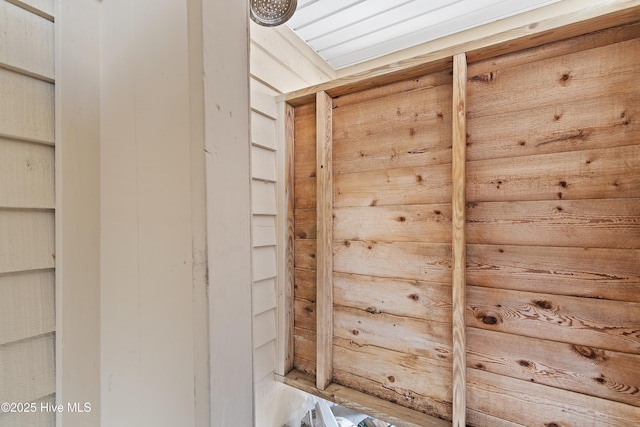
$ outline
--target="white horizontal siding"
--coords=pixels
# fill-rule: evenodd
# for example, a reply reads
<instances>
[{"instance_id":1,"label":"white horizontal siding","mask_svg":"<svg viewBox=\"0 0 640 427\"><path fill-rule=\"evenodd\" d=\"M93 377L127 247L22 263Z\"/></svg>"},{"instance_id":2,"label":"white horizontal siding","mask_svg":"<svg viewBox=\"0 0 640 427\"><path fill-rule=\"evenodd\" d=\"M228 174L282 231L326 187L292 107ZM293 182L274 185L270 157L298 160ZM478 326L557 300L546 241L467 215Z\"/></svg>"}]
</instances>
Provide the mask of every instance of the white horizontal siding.
<instances>
[{"instance_id":1,"label":"white horizontal siding","mask_svg":"<svg viewBox=\"0 0 640 427\"><path fill-rule=\"evenodd\" d=\"M55 339L53 334L49 334L18 342L0 346L0 377L2 381L0 389L0 402L30 402L49 395L55 392L54 352L54 343Z\"/></svg>"},{"instance_id":2,"label":"white horizontal siding","mask_svg":"<svg viewBox=\"0 0 640 427\"><path fill-rule=\"evenodd\" d=\"M253 146L251 151L252 159L252 175L254 179L257 179L274 182L276 181L276 153L273 151L264 149L264 148Z\"/></svg>"},{"instance_id":3,"label":"white horizontal siding","mask_svg":"<svg viewBox=\"0 0 640 427\"><path fill-rule=\"evenodd\" d=\"M28 272L0 275L0 345L26 339L35 336L50 333L55 330L55 279L53 270L41 270Z\"/></svg>"},{"instance_id":4,"label":"white horizontal siding","mask_svg":"<svg viewBox=\"0 0 640 427\"><path fill-rule=\"evenodd\" d=\"M53 188L54 176L54 147L46 145L8 139L0 137L0 182L3 188L0 192L0 206L14 208L46 208L53 209L55 205Z\"/></svg>"},{"instance_id":5,"label":"white horizontal siding","mask_svg":"<svg viewBox=\"0 0 640 427\"><path fill-rule=\"evenodd\" d=\"M7 67L33 74L52 81L54 77L54 23L6 1L0 1L0 27L2 31L2 37L0 37L0 66Z\"/></svg>"},{"instance_id":6,"label":"white horizontal siding","mask_svg":"<svg viewBox=\"0 0 640 427\"><path fill-rule=\"evenodd\" d=\"M254 282L253 289L253 312L254 316L276 307L276 283L275 278L270 278L263 280Z\"/></svg>"},{"instance_id":7,"label":"white horizontal siding","mask_svg":"<svg viewBox=\"0 0 640 427\"><path fill-rule=\"evenodd\" d=\"M9 210L0 209L0 273L4 273L51 268L55 267L55 254L54 238L55 228L53 211L41 211Z\"/></svg>"},{"instance_id":8,"label":"white horizontal siding","mask_svg":"<svg viewBox=\"0 0 640 427\"><path fill-rule=\"evenodd\" d=\"M54 139L54 85L50 83L17 73L0 67L0 135L24 139L53 143Z\"/></svg>"},{"instance_id":9,"label":"white horizontal siding","mask_svg":"<svg viewBox=\"0 0 640 427\"><path fill-rule=\"evenodd\" d=\"M253 247L276 246L276 238L275 217L272 215L254 215L252 224L253 236Z\"/></svg>"}]
</instances>

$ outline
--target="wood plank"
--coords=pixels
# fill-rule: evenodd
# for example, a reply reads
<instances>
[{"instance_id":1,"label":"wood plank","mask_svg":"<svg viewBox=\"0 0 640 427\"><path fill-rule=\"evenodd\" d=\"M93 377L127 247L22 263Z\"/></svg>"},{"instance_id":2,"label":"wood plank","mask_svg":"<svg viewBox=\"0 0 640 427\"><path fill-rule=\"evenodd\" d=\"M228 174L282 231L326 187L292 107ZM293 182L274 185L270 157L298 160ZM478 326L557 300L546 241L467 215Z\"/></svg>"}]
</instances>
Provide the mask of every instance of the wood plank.
<instances>
[{"instance_id":1,"label":"wood plank","mask_svg":"<svg viewBox=\"0 0 640 427\"><path fill-rule=\"evenodd\" d=\"M556 247L533 246L485 245L471 244L467 246L467 285L583 297L627 301L640 302L640 250Z\"/></svg>"},{"instance_id":2,"label":"wood plank","mask_svg":"<svg viewBox=\"0 0 640 427\"><path fill-rule=\"evenodd\" d=\"M54 191L54 148L50 146L7 139L0 137L0 180L3 184L3 190L0 194L0 206L15 208L47 208L51 209L55 208Z\"/></svg>"},{"instance_id":3,"label":"wood plank","mask_svg":"<svg viewBox=\"0 0 640 427\"><path fill-rule=\"evenodd\" d=\"M623 94L602 96L577 102L566 102L560 99L553 105L471 119L468 121L467 156L469 161L483 160L494 158L506 158L621 146L635 144L640 136L640 126L636 120L640 115L640 95L637 91ZM582 164L585 168L591 164Z\"/></svg>"},{"instance_id":4,"label":"wood plank","mask_svg":"<svg viewBox=\"0 0 640 427\"><path fill-rule=\"evenodd\" d=\"M473 118L512 111L528 110L532 104L541 107L553 105L560 99L566 101L576 101L600 97L604 95L621 94L638 91L636 77L638 70L637 61L629 61L628 58L637 57L640 51L640 38L614 44L519 66L494 70L488 73L475 74L472 66L469 71L469 101L467 105L469 118ZM518 93L517 98L506 94Z\"/></svg>"},{"instance_id":5,"label":"wood plank","mask_svg":"<svg viewBox=\"0 0 640 427\"><path fill-rule=\"evenodd\" d=\"M603 300L507 290L493 289L467 286L467 314L466 321L468 326L538 338L564 342L577 345L635 354L640 354L640 303Z\"/></svg>"},{"instance_id":6,"label":"wood plank","mask_svg":"<svg viewBox=\"0 0 640 427\"><path fill-rule=\"evenodd\" d=\"M284 247L284 266L281 257L278 261L279 268L284 267L285 271L278 274L283 281L284 289L279 290L279 317L280 327L279 342L283 344L279 349L282 353L279 358L278 372L283 374L292 370L294 366L295 349L293 336L294 332L294 299L296 282L295 275L295 217L294 212L295 206L294 189L295 135L295 110L290 104L283 104L285 153L284 168L278 168L284 171L284 197L278 198L285 203L284 209L279 210L279 218L283 217L282 213L286 211L285 226L278 229L286 229L286 242L282 243L279 238L280 248ZM282 236L282 231L278 234Z\"/></svg>"},{"instance_id":7,"label":"wood plank","mask_svg":"<svg viewBox=\"0 0 640 427\"><path fill-rule=\"evenodd\" d=\"M406 242L399 242L391 243L368 241L346 241L334 247L334 272L349 273L389 278L413 279L443 283L451 282L451 246L447 244L437 244Z\"/></svg>"},{"instance_id":8,"label":"wood plank","mask_svg":"<svg viewBox=\"0 0 640 427\"><path fill-rule=\"evenodd\" d=\"M465 54L459 54L453 58L453 93L452 156L452 285L453 361L453 426L462 427L466 425L465 375L466 371L465 352L466 347L465 322L466 250L465 220L466 186L466 112L467 96L466 92L467 72L467 63Z\"/></svg>"},{"instance_id":9,"label":"wood plank","mask_svg":"<svg viewBox=\"0 0 640 427\"><path fill-rule=\"evenodd\" d=\"M50 333L55 331L55 279L53 270L41 270L39 271L0 275L0 345L36 336Z\"/></svg>"},{"instance_id":10,"label":"wood plank","mask_svg":"<svg viewBox=\"0 0 640 427\"><path fill-rule=\"evenodd\" d=\"M312 301L296 298L294 300L294 323L295 327L313 331L317 331L317 303Z\"/></svg>"},{"instance_id":11,"label":"wood plank","mask_svg":"<svg viewBox=\"0 0 640 427\"><path fill-rule=\"evenodd\" d=\"M294 288L295 296L298 298L304 299L315 302L317 296L316 283L317 274L315 270L311 270L296 268L294 273L295 275L295 283Z\"/></svg>"},{"instance_id":12,"label":"wood plank","mask_svg":"<svg viewBox=\"0 0 640 427\"><path fill-rule=\"evenodd\" d=\"M409 355L373 346L360 346L348 340L337 339L334 346L334 360L336 372L340 372L336 379L338 383L358 390L374 394L385 399L434 416L447 419L451 419L452 377L451 364L413 355ZM362 383L359 378L369 380Z\"/></svg>"},{"instance_id":13,"label":"wood plank","mask_svg":"<svg viewBox=\"0 0 640 427\"><path fill-rule=\"evenodd\" d=\"M640 364L640 356L588 347L497 332L473 328L467 330L467 366L527 381L534 382L633 405L640 406L640 372L637 368Z\"/></svg>"},{"instance_id":14,"label":"wood plank","mask_svg":"<svg viewBox=\"0 0 640 427\"><path fill-rule=\"evenodd\" d=\"M334 209L334 240L368 240L390 242L406 242L417 241L433 243L449 243L451 239L451 204L435 204L427 205L384 206L366 207L346 207Z\"/></svg>"},{"instance_id":15,"label":"wood plank","mask_svg":"<svg viewBox=\"0 0 640 427\"><path fill-rule=\"evenodd\" d=\"M55 268L55 228L53 211L0 210L0 273L51 268Z\"/></svg>"},{"instance_id":16,"label":"wood plank","mask_svg":"<svg viewBox=\"0 0 640 427\"><path fill-rule=\"evenodd\" d=\"M378 313L387 313L393 315L438 322L451 323L451 286L447 284L414 280L405 280L391 279L340 273L334 273L334 304L366 311Z\"/></svg>"},{"instance_id":17,"label":"wood plank","mask_svg":"<svg viewBox=\"0 0 640 427\"><path fill-rule=\"evenodd\" d=\"M640 197L640 144L627 146L519 157L475 161L468 164L468 176L467 197L469 201L546 200Z\"/></svg>"},{"instance_id":18,"label":"wood plank","mask_svg":"<svg viewBox=\"0 0 640 427\"><path fill-rule=\"evenodd\" d=\"M370 415L378 419L383 419L398 427L444 427L450 424L446 421L406 408L392 402L378 398L367 393L361 392L333 383L324 392L315 388L313 378L299 371L293 371L282 380L287 384L339 404Z\"/></svg>"},{"instance_id":19,"label":"wood plank","mask_svg":"<svg viewBox=\"0 0 640 427\"><path fill-rule=\"evenodd\" d=\"M49 143L54 143L54 88L53 84L14 72L0 67L0 135Z\"/></svg>"},{"instance_id":20,"label":"wood plank","mask_svg":"<svg viewBox=\"0 0 640 427\"><path fill-rule=\"evenodd\" d=\"M424 87L409 93L403 93L340 108L334 109L335 173L346 173L396 168L450 163L451 85L432 87Z\"/></svg>"},{"instance_id":21,"label":"wood plank","mask_svg":"<svg viewBox=\"0 0 640 427\"><path fill-rule=\"evenodd\" d=\"M416 90L420 90L426 87L433 87L447 85L451 86L452 79L451 74L452 70L450 66L448 69L441 70L431 73L421 75L414 78L401 80L396 82L374 86L366 90L352 92L341 95L334 98L334 108L340 108L349 105L357 104L401 93L410 93Z\"/></svg>"},{"instance_id":22,"label":"wood plank","mask_svg":"<svg viewBox=\"0 0 640 427\"><path fill-rule=\"evenodd\" d=\"M316 197L317 191L317 179L313 176L308 178L295 178L294 185L295 202L294 203L296 209L316 209L317 201Z\"/></svg>"},{"instance_id":23,"label":"wood plank","mask_svg":"<svg viewBox=\"0 0 640 427\"><path fill-rule=\"evenodd\" d=\"M52 333L30 339L6 345L0 346L0 377L3 381L0 390L0 402L30 402L42 397L50 395L55 392L55 337Z\"/></svg>"},{"instance_id":24,"label":"wood plank","mask_svg":"<svg viewBox=\"0 0 640 427\"><path fill-rule=\"evenodd\" d=\"M333 375L332 349L333 333L333 223L333 166L332 99L325 93L318 93L316 99L317 157L317 302L317 372L316 385L320 390L324 389L331 383Z\"/></svg>"},{"instance_id":25,"label":"wood plank","mask_svg":"<svg viewBox=\"0 0 640 427\"><path fill-rule=\"evenodd\" d=\"M300 357L314 363L315 364L317 353L316 349L317 335L315 331L310 330L302 328L296 327L294 330L294 336L296 339L296 356ZM314 371L315 373L315 366Z\"/></svg>"},{"instance_id":26,"label":"wood plank","mask_svg":"<svg viewBox=\"0 0 640 427\"><path fill-rule=\"evenodd\" d=\"M299 239L310 239L315 240L317 237L317 215L315 209L297 209L294 214L295 218L295 237Z\"/></svg>"},{"instance_id":27,"label":"wood plank","mask_svg":"<svg viewBox=\"0 0 640 427\"><path fill-rule=\"evenodd\" d=\"M357 346L374 346L413 355L440 362L447 362L451 369L452 355L452 339L451 324L438 321L430 321L385 313L376 311L377 307L368 307L365 311L341 306L334 306L335 337L352 342Z\"/></svg>"},{"instance_id":28,"label":"wood plank","mask_svg":"<svg viewBox=\"0 0 640 427\"><path fill-rule=\"evenodd\" d=\"M0 40L0 66L10 68L52 82L54 78L54 23L44 19L32 13L9 2L0 2L0 26L4 31L3 36Z\"/></svg>"},{"instance_id":29,"label":"wood plank","mask_svg":"<svg viewBox=\"0 0 640 427\"><path fill-rule=\"evenodd\" d=\"M314 101L305 105L300 105L295 107L294 123L295 137L295 143L296 149L303 145L311 145L315 147L316 143L316 112L315 93L314 96Z\"/></svg>"},{"instance_id":30,"label":"wood plank","mask_svg":"<svg viewBox=\"0 0 640 427\"><path fill-rule=\"evenodd\" d=\"M339 174L334 177L334 207L361 206L368 206L446 203L450 202L451 188L451 165L431 165L433 166L392 169L384 171L375 171L345 174Z\"/></svg>"},{"instance_id":31,"label":"wood plank","mask_svg":"<svg viewBox=\"0 0 640 427\"><path fill-rule=\"evenodd\" d=\"M296 178L311 178L316 176L316 166L317 162L316 157L316 149L315 144L296 144L294 165L295 175Z\"/></svg>"},{"instance_id":32,"label":"wood plank","mask_svg":"<svg viewBox=\"0 0 640 427\"><path fill-rule=\"evenodd\" d=\"M640 418L640 408L638 407L585 395L490 373L471 368L468 372L468 398L469 406L477 411L520 424L529 425L535 420L536 425L551 426L634 426Z\"/></svg>"},{"instance_id":33,"label":"wood plank","mask_svg":"<svg viewBox=\"0 0 640 427\"><path fill-rule=\"evenodd\" d=\"M619 248L640 248L640 199L598 199L594 200L577 200L467 203L467 238L469 243L520 245Z\"/></svg>"},{"instance_id":34,"label":"wood plank","mask_svg":"<svg viewBox=\"0 0 640 427\"><path fill-rule=\"evenodd\" d=\"M526 49L511 52L508 54L475 61L469 64L474 74L487 73L496 68L507 68L558 57L609 45L636 38L640 35L640 22L635 21L627 24L612 23L609 27L600 30L592 29L588 33L547 43L541 43Z\"/></svg>"},{"instance_id":35,"label":"wood plank","mask_svg":"<svg viewBox=\"0 0 640 427\"><path fill-rule=\"evenodd\" d=\"M307 269L316 270L317 264L316 248L317 246L316 240L299 239L295 239L295 243L294 264L296 268L302 268Z\"/></svg>"}]
</instances>

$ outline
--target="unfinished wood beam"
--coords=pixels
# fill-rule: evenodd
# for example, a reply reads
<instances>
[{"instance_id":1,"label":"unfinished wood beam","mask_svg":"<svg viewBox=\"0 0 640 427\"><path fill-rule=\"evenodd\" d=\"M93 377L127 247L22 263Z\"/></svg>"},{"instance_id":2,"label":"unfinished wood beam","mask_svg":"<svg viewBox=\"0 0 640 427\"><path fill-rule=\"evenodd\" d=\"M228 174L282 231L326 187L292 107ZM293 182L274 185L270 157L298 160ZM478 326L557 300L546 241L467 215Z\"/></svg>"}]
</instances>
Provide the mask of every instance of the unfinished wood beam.
<instances>
[{"instance_id":1,"label":"unfinished wood beam","mask_svg":"<svg viewBox=\"0 0 640 427\"><path fill-rule=\"evenodd\" d=\"M317 299L317 364L316 385L318 389L323 390L332 382L332 363L333 315L332 311L333 301L333 286L332 282L333 268L333 252L332 247L333 219L332 148L332 98L324 92L317 92L316 97L316 126L317 180Z\"/></svg>"},{"instance_id":2,"label":"unfinished wood beam","mask_svg":"<svg viewBox=\"0 0 640 427\"><path fill-rule=\"evenodd\" d=\"M294 163L294 136L295 108L288 103L282 102L280 108L281 122L285 122L279 131L283 133L280 137L284 144L284 154L281 158L284 163L284 173L279 179L284 196L281 200L280 212L286 212L286 216L279 219L278 227L285 231L284 236L285 240L280 244L285 248L278 255L284 259L278 262L278 273L282 279L282 287L279 293L279 301L278 318L281 340L279 347L278 373L284 375L293 369L294 353L294 282L295 266L294 257L295 233L294 210L295 206L294 191L295 174Z\"/></svg>"},{"instance_id":3,"label":"unfinished wood beam","mask_svg":"<svg viewBox=\"0 0 640 427\"><path fill-rule=\"evenodd\" d=\"M465 348L466 344L465 327L466 242L465 231L465 200L466 126L466 93L467 71L466 55L464 53L453 56L453 99L452 132L452 254L453 280L452 293L453 315L452 321L453 325L453 427L462 427L466 425L466 371Z\"/></svg>"}]
</instances>

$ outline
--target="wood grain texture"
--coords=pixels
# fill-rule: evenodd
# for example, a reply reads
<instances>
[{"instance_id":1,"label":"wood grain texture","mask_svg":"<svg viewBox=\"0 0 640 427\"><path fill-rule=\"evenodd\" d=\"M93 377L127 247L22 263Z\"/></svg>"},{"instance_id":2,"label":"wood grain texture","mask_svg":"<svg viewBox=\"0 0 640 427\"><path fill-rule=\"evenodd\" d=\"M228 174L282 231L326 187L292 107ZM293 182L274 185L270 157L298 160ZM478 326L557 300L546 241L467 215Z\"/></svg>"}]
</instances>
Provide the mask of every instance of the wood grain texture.
<instances>
[{"instance_id":1,"label":"wood grain texture","mask_svg":"<svg viewBox=\"0 0 640 427\"><path fill-rule=\"evenodd\" d=\"M451 187L451 164L421 167L401 168L382 171L369 171L357 173L337 174L334 178L334 207L398 205L439 203L450 203Z\"/></svg>"},{"instance_id":2,"label":"wood grain texture","mask_svg":"<svg viewBox=\"0 0 640 427\"><path fill-rule=\"evenodd\" d=\"M0 275L0 346L11 342L25 339L35 336L51 333L55 331L55 279L53 270L46 270Z\"/></svg>"},{"instance_id":3,"label":"wood grain texture","mask_svg":"<svg viewBox=\"0 0 640 427\"><path fill-rule=\"evenodd\" d=\"M441 362L445 362L451 365L452 357L452 341L451 324L439 321L430 321L376 311L376 307L371 306L363 310L339 306L334 307L335 337L352 342L358 346L373 346L388 349L406 355L414 355Z\"/></svg>"},{"instance_id":4,"label":"wood grain texture","mask_svg":"<svg viewBox=\"0 0 640 427\"><path fill-rule=\"evenodd\" d=\"M534 62L508 68L496 69L489 72L476 73L472 66L469 70L469 89L468 115L470 119L494 114L527 110L534 104L539 108L554 105L559 98L566 102L573 102L602 96L621 95L638 90L635 77L637 70L635 62L628 59L637 57L640 47L640 38L627 41ZM504 96L516 92L519 96Z\"/></svg>"},{"instance_id":5,"label":"wood grain texture","mask_svg":"<svg viewBox=\"0 0 640 427\"><path fill-rule=\"evenodd\" d=\"M433 243L449 243L451 239L451 204L427 204L423 205L384 206L366 207L347 207L334 209L334 240L369 240L381 242L413 242L417 241Z\"/></svg>"},{"instance_id":6,"label":"wood grain texture","mask_svg":"<svg viewBox=\"0 0 640 427\"><path fill-rule=\"evenodd\" d=\"M336 244L334 248L334 271L388 278L399 278L447 283L451 281L451 246L447 244L436 244L412 242L396 242L390 243L370 241L353 241L345 240L340 244Z\"/></svg>"},{"instance_id":7,"label":"wood grain texture","mask_svg":"<svg viewBox=\"0 0 640 427\"><path fill-rule=\"evenodd\" d=\"M603 199L509 202L467 203L467 238L470 243L567 247L599 248L623 248L634 249L640 247L640 199Z\"/></svg>"},{"instance_id":8,"label":"wood grain texture","mask_svg":"<svg viewBox=\"0 0 640 427\"><path fill-rule=\"evenodd\" d=\"M619 426L630 427L636 425L640 415L640 408L638 407L534 383L520 380L475 369L468 369L468 398L470 406L479 412L512 422L525 425L558 426Z\"/></svg>"},{"instance_id":9,"label":"wood grain texture","mask_svg":"<svg viewBox=\"0 0 640 427\"><path fill-rule=\"evenodd\" d=\"M285 173L285 196L286 226L285 263L283 299L279 308L283 313L280 339L283 344L282 367L283 373L287 373L293 369L295 352L294 337L294 299L296 282L295 275L295 198L294 194L295 156L295 110L290 104L284 104L285 126L285 163L284 167Z\"/></svg>"},{"instance_id":10,"label":"wood grain texture","mask_svg":"<svg viewBox=\"0 0 640 427\"><path fill-rule=\"evenodd\" d=\"M429 413L445 419L451 419L451 364L368 345L358 345L349 340L337 339L334 346L335 369L337 374L336 379L338 383L358 390L381 395L386 399L412 409Z\"/></svg>"},{"instance_id":11,"label":"wood grain texture","mask_svg":"<svg viewBox=\"0 0 640 427\"><path fill-rule=\"evenodd\" d=\"M466 366L465 357L466 339L465 326L465 313L466 301L465 297L466 275L465 192L467 180L466 175L466 111L467 95L466 91L467 73L466 55L462 54L454 56L453 71L452 174L452 310L453 344L453 425L457 427L462 427L466 425L465 416L466 412L465 383Z\"/></svg>"},{"instance_id":12,"label":"wood grain texture","mask_svg":"<svg viewBox=\"0 0 640 427\"><path fill-rule=\"evenodd\" d=\"M6 210L0 209L0 273L53 268L55 267L55 228L53 211L19 210Z\"/></svg>"},{"instance_id":13,"label":"wood grain texture","mask_svg":"<svg viewBox=\"0 0 640 427\"><path fill-rule=\"evenodd\" d=\"M556 153L519 157L475 161L468 164L468 175L467 198L471 202L518 200L550 200L632 198L640 198L640 145L629 145L628 146ZM634 139L627 142L634 143Z\"/></svg>"},{"instance_id":14,"label":"wood grain texture","mask_svg":"<svg viewBox=\"0 0 640 427\"><path fill-rule=\"evenodd\" d=\"M450 424L447 421L426 415L420 412L412 410L389 401L333 383L323 391L316 389L312 377L301 372L293 371L283 379L284 382L307 392L375 417L389 422L398 427L444 427Z\"/></svg>"},{"instance_id":15,"label":"wood grain texture","mask_svg":"<svg viewBox=\"0 0 640 427\"><path fill-rule=\"evenodd\" d=\"M528 292L483 288L467 286L467 325L474 327L543 339L548 339L577 345L635 354L640 354L640 303L603 300Z\"/></svg>"},{"instance_id":16,"label":"wood grain texture","mask_svg":"<svg viewBox=\"0 0 640 427\"><path fill-rule=\"evenodd\" d=\"M332 381L333 359L332 352L333 330L333 189L333 161L332 148L333 144L332 119L332 100L325 92L318 92L316 100L317 172L317 298L316 302L318 311L317 316L317 379L316 386L321 390L326 388Z\"/></svg>"},{"instance_id":17,"label":"wood grain texture","mask_svg":"<svg viewBox=\"0 0 640 427\"><path fill-rule=\"evenodd\" d=\"M555 104L544 107L536 107L522 111L501 113L468 120L467 129L467 156L469 161L527 156L574 151L580 151L615 147L634 144L640 134L640 127L636 119L640 116L640 96L635 92L614 95L607 95L571 102L560 99ZM578 153L578 159L569 159L571 164L583 157L585 168L598 158L591 159L584 158L589 153ZM528 162L531 166L537 158L528 158Z\"/></svg>"},{"instance_id":18,"label":"wood grain texture","mask_svg":"<svg viewBox=\"0 0 640 427\"><path fill-rule=\"evenodd\" d=\"M396 168L450 163L451 85L432 87L427 86L410 92L396 94L334 109L335 174L363 171L384 170Z\"/></svg>"},{"instance_id":19,"label":"wood grain texture","mask_svg":"<svg viewBox=\"0 0 640 427\"><path fill-rule=\"evenodd\" d=\"M0 180L4 185L3 190L0 194L0 206L14 208L44 208L51 209L55 208L54 195L54 165L55 161L54 148L46 145L2 138L0 138Z\"/></svg>"},{"instance_id":20,"label":"wood grain texture","mask_svg":"<svg viewBox=\"0 0 640 427\"><path fill-rule=\"evenodd\" d=\"M394 279L342 273L334 273L334 304L375 313L384 313L411 318L447 323L451 323L451 288L449 284L411 280Z\"/></svg>"},{"instance_id":21,"label":"wood grain texture","mask_svg":"<svg viewBox=\"0 0 640 427\"><path fill-rule=\"evenodd\" d=\"M640 302L640 250L533 246L490 245L471 244L467 246L467 285L593 298Z\"/></svg>"},{"instance_id":22,"label":"wood grain texture","mask_svg":"<svg viewBox=\"0 0 640 427\"><path fill-rule=\"evenodd\" d=\"M468 341L467 366L527 381L534 382L633 405L640 406L640 372L637 368L640 364L640 356L561 342L520 336L473 328L469 328L467 332Z\"/></svg>"}]
</instances>

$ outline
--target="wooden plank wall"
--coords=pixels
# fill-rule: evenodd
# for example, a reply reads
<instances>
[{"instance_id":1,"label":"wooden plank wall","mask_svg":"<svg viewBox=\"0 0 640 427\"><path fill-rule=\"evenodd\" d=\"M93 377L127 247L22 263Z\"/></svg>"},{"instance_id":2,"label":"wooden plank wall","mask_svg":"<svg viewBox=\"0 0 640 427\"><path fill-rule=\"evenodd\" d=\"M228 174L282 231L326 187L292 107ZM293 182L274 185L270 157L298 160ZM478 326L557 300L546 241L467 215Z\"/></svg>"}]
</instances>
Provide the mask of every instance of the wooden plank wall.
<instances>
[{"instance_id":1,"label":"wooden plank wall","mask_svg":"<svg viewBox=\"0 0 640 427\"><path fill-rule=\"evenodd\" d=\"M495 417L517 425L636 425L640 417L640 163L640 86L636 80L640 69L640 26L636 24L593 34L469 65L467 149L467 240L468 244L467 311L468 420L477 425L489 425Z\"/></svg>"},{"instance_id":2,"label":"wooden plank wall","mask_svg":"<svg viewBox=\"0 0 640 427\"><path fill-rule=\"evenodd\" d=\"M0 39L0 402L52 402L55 398L55 268L54 119L54 44L53 1L19 2L0 0L0 26L4 35ZM55 413L25 414L0 413L0 426L54 426Z\"/></svg>"},{"instance_id":3,"label":"wooden plank wall","mask_svg":"<svg viewBox=\"0 0 640 427\"><path fill-rule=\"evenodd\" d=\"M465 230L455 232L457 241L466 238L466 267L458 276L466 286L457 299L466 305L466 339L458 340L466 349L466 378L457 407L466 412L456 420L470 425L635 426L640 418L640 130L637 120L640 113L640 23L634 23L469 64L467 74L455 98L467 130L460 135L467 152L457 156L463 163L462 184L452 185L452 70L333 97L333 382L443 419L452 420L452 193L457 187L464 210L454 216L465 219ZM316 119L315 103L295 106L294 135L294 276L294 366L297 376L316 373L317 272ZM458 369L457 378L465 378L464 369Z\"/></svg>"},{"instance_id":4,"label":"wooden plank wall","mask_svg":"<svg viewBox=\"0 0 640 427\"><path fill-rule=\"evenodd\" d=\"M374 394L418 410L427 410L451 418L451 262L451 80L450 69L410 81L336 98L333 102L333 177L334 181L333 274L333 353L334 382ZM316 314L316 141L315 104L295 108L295 146L294 151L295 191L295 369L315 374ZM438 377L437 383L426 381L427 377Z\"/></svg>"}]
</instances>

